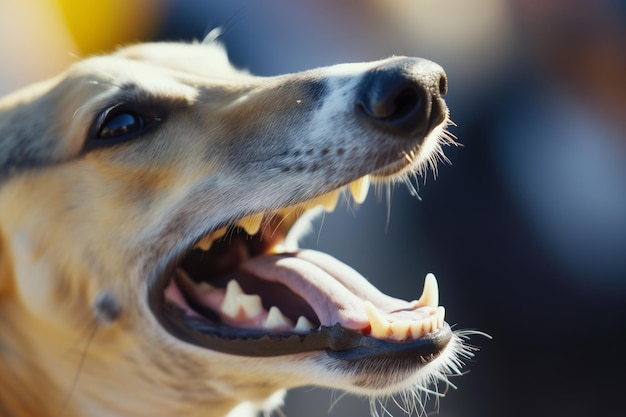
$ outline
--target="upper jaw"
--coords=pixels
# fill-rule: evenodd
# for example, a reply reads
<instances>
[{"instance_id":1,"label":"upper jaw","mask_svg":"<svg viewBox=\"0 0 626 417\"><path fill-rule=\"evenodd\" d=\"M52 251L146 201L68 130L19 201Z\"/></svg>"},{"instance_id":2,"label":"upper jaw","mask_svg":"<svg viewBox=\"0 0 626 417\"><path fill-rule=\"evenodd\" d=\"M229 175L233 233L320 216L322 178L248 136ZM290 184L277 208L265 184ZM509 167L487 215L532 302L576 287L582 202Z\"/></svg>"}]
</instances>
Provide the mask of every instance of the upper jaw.
<instances>
[{"instance_id":1,"label":"upper jaw","mask_svg":"<svg viewBox=\"0 0 626 417\"><path fill-rule=\"evenodd\" d=\"M367 197L371 184L380 184L387 185L399 181L405 181L409 175L424 173L427 168L434 168L438 160L446 160L441 149L443 145L457 145L452 136L446 131L446 127L452 123L448 118L446 109L446 118L436 126L425 138L407 142L393 151L394 158L385 159L385 163L355 179L338 183L333 179L324 179L309 177L310 182L314 180L322 191L312 191L308 194L288 197L283 201L284 206L275 209L277 203L266 201L262 198L251 198L250 200L262 201L261 205L254 208L247 208L239 213L233 213L231 207L224 207L220 209L224 217L206 226L190 226L184 236L185 247L177 247L169 257L176 258L193 247L199 247L207 251L214 241L224 236L229 226L235 225L242 228L250 235L256 234L260 229L263 219L272 218L277 220L272 228L277 237L274 241L273 253L296 248L295 244L300 236L294 236L293 225L306 213L310 213L312 209L319 208L329 213L335 210L344 195L358 205L364 202ZM235 200L238 196L239 190L235 190L229 198ZM211 190L195 192L197 194L212 194ZM202 201L194 201L193 205L200 205ZM256 189L267 189L259 185ZM285 240L280 237L289 234Z\"/></svg>"}]
</instances>

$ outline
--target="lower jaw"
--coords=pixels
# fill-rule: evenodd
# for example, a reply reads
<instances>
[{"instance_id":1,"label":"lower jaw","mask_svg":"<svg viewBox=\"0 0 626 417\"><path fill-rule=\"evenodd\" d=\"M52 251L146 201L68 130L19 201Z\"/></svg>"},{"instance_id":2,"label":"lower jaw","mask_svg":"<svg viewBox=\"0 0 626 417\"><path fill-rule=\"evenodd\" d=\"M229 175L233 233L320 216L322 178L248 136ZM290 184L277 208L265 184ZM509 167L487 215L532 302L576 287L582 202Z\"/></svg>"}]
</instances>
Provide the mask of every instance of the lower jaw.
<instances>
[{"instance_id":1,"label":"lower jaw","mask_svg":"<svg viewBox=\"0 0 626 417\"><path fill-rule=\"evenodd\" d=\"M386 363L390 366L399 362L407 362L421 366L430 362L439 356L445 349L452 337L452 332L447 322L440 328L424 337L410 341L398 342L368 336L359 331L347 329L338 324L331 326L322 326L318 329L305 334L281 333L270 333L225 327L198 318L186 317L182 311L164 311L157 315L157 319L166 330L177 339L204 349L235 355L251 357L272 357L312 352L323 352L332 358L351 363L362 362L370 360Z\"/></svg>"},{"instance_id":2,"label":"lower jaw","mask_svg":"<svg viewBox=\"0 0 626 417\"><path fill-rule=\"evenodd\" d=\"M402 340L394 339L369 326L350 329L340 323L321 325L317 328L302 332L282 331L233 327L216 320L210 320L200 314L190 314L190 308L180 308L181 302L173 303L166 301L163 295L176 287L173 279L165 290L153 289L150 299L153 311L157 319L168 332L181 341L209 350L236 355L255 357L270 357L318 351L322 351L332 358L351 363L375 360L391 364L401 362L409 362L420 366L433 360L444 350L452 336L451 328L441 319L438 325L416 339L406 335ZM426 287L422 299L427 292Z\"/></svg>"}]
</instances>

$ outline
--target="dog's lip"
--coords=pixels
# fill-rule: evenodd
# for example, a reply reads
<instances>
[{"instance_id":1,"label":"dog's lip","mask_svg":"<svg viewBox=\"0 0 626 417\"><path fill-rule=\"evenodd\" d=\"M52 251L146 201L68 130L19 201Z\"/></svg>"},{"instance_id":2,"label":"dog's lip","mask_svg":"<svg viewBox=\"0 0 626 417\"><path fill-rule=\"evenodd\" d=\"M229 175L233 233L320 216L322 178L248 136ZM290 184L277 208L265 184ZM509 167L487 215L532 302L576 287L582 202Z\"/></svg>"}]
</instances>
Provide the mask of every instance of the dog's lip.
<instances>
[{"instance_id":1,"label":"dog's lip","mask_svg":"<svg viewBox=\"0 0 626 417\"><path fill-rule=\"evenodd\" d=\"M199 316L191 316L181 309L163 299L168 280L160 279L150 293L150 304L156 318L167 331L179 339L202 348L231 354L260 357L285 355L317 351L325 351L332 357L349 361L370 358L384 358L388 360L404 356L415 358L416 363L427 363L438 355L450 340L452 332L447 324L443 323L436 330L422 336L405 340L392 340L367 334L368 328L367 318L362 315L352 321L348 317L322 316L322 325L318 328L305 333L283 332L270 332L257 329L242 329L209 321ZM377 289L362 289L359 296L377 300L378 305L387 304L388 310L395 308L409 310L408 303L382 294L366 294ZM306 250L299 254L305 261L322 262L317 257L331 256ZM346 286L358 285L360 278L347 276L342 273L344 280L354 280ZM318 290L323 292L331 290L342 291L340 288L322 287ZM265 269L261 274L269 272L267 265L249 267ZM338 260L336 265L329 264L328 268L342 268ZM288 260L292 255L277 255ZM273 264L273 260L261 260L261 262Z\"/></svg>"},{"instance_id":2,"label":"dog's lip","mask_svg":"<svg viewBox=\"0 0 626 417\"><path fill-rule=\"evenodd\" d=\"M448 145L459 146L456 140L456 137L446 130L447 126L455 124L449 117L449 113L446 108L445 112L441 117L434 122L429 134L413 147L406 150L400 151L400 157L377 169L370 173L370 175L374 181L386 181L390 177L400 178L407 173L423 173L426 168L430 168L436 173L436 163L439 161L448 161L441 149L441 145ZM431 155L424 161L418 162L422 154Z\"/></svg>"},{"instance_id":3,"label":"dog's lip","mask_svg":"<svg viewBox=\"0 0 626 417\"><path fill-rule=\"evenodd\" d=\"M316 352L325 352L331 357L347 361L356 361L364 359L374 359L391 364L398 358L409 358L414 362L425 364L436 358L444 349L453 336L450 326L445 321L440 328L420 338L407 341L395 341L377 338L357 330L348 329L338 323L331 326L321 326L317 329L306 333L292 333L288 332L270 333L264 331L243 329L227 326L217 328L215 324L197 316L190 316L172 304L155 299L156 295L163 293L157 287L150 295L150 304L158 304L159 308L153 308L156 317L165 330L177 338L198 347L228 354L255 357L269 357Z\"/></svg>"},{"instance_id":4,"label":"dog's lip","mask_svg":"<svg viewBox=\"0 0 626 417\"><path fill-rule=\"evenodd\" d=\"M228 354L257 357L270 357L324 351L331 357L348 361L355 361L365 359L376 359L392 362L399 357L409 357L424 364L430 362L442 352L452 337L451 327L445 322L441 328L421 338L403 342L395 342L366 335L359 331L347 329L339 324L331 326L322 326L318 329L305 334L285 333L271 333L238 329L230 327L223 328L219 335L215 333L215 328L206 321L195 317L186 316L183 311L174 311L164 317L160 317L161 324L169 331L180 339L197 346ZM176 309L169 304L169 309Z\"/></svg>"}]
</instances>

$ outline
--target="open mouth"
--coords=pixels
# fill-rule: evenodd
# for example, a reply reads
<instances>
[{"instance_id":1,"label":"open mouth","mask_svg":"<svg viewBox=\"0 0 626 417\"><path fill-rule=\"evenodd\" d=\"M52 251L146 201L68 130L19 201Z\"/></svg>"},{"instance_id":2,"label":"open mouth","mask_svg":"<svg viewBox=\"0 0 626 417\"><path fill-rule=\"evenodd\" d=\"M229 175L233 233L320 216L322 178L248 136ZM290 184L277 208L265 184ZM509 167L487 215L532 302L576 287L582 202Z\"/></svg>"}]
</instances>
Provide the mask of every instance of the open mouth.
<instances>
[{"instance_id":1,"label":"open mouth","mask_svg":"<svg viewBox=\"0 0 626 417\"><path fill-rule=\"evenodd\" d=\"M438 305L438 288L436 279L430 273L426 278L422 295L411 302L384 295L353 269L327 254L311 250L300 250L289 234L304 214L318 206L329 212L334 210L342 196L360 204L366 199L371 177L366 176L343 187L298 205L272 212L260 213L244 217L230 225L210 232L197 242L179 262L171 267L152 289L149 300L151 308L161 325L175 337L204 348L226 353L249 356L275 356L314 351L326 351L330 356L347 360L370 358L410 357L422 364L430 362L444 350L452 335L450 328L444 321L445 309Z\"/></svg>"}]
</instances>

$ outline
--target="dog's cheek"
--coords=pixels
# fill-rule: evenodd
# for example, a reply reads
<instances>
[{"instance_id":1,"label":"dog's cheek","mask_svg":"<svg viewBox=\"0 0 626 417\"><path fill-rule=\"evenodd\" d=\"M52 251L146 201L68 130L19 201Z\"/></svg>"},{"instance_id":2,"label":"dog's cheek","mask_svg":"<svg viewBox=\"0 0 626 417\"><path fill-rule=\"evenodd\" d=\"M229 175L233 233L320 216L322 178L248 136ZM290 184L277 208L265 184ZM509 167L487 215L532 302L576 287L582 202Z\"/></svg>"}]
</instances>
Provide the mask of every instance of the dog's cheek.
<instances>
[{"instance_id":1,"label":"dog's cheek","mask_svg":"<svg viewBox=\"0 0 626 417\"><path fill-rule=\"evenodd\" d=\"M16 278L16 289L22 301L22 305L34 316L52 318L59 314L58 306L53 295L58 292L57 288L60 276L55 269L54 264L47 259L43 254L38 254L34 246L26 234L22 232L16 232L12 237L11 246L14 262L14 274Z\"/></svg>"},{"instance_id":2,"label":"dog's cheek","mask_svg":"<svg viewBox=\"0 0 626 417\"><path fill-rule=\"evenodd\" d=\"M15 278L15 288L21 307L32 316L40 321L63 327L74 326L93 321L94 315L89 313L90 307L87 300L94 299L95 288L93 280L80 280L78 276L71 275L68 271L82 271L77 265L71 266L63 271L59 268L62 263L59 259L58 253L51 254L37 247L27 233L22 231L17 231L11 236L9 249L13 259L13 274Z\"/></svg>"}]
</instances>

